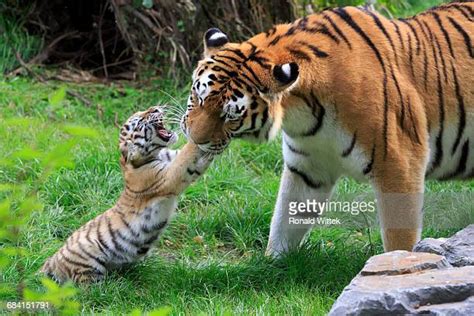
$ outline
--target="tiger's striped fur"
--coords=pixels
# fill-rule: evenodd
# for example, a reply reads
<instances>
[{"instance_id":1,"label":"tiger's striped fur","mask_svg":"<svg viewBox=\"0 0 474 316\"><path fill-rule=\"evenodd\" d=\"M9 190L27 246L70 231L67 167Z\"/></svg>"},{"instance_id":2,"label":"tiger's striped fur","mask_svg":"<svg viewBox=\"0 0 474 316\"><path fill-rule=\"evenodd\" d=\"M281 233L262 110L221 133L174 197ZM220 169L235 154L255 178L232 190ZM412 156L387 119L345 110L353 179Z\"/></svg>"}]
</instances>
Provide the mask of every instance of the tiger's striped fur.
<instances>
[{"instance_id":1,"label":"tiger's striped fur","mask_svg":"<svg viewBox=\"0 0 474 316\"><path fill-rule=\"evenodd\" d=\"M222 152L234 136L266 141L280 129L283 133L283 153L285 164L271 227L268 253L275 256L299 245L311 226L291 227L288 223L288 203L311 200L323 201L330 197L333 187L340 176L349 176L370 182L376 192L385 250L410 249L420 237L424 183L426 177L437 179L465 179L474 177L474 52L473 41L474 3L468 2L444 4L411 18L390 20L377 13L358 7L335 8L302 18L290 24L278 25L241 43L230 43L226 35L216 28L206 32L204 57L195 69L187 113L183 116L182 127L188 138L208 152Z\"/></svg>"},{"instance_id":2,"label":"tiger's striped fur","mask_svg":"<svg viewBox=\"0 0 474 316\"><path fill-rule=\"evenodd\" d=\"M206 169L212 158L205 154L194 145L188 143L179 152L165 148L176 141L176 135L164 128L162 120L163 113L159 107L152 107L146 111L135 113L121 128L119 145L121 153L121 167L123 172L125 185L124 190L115 206L93 219L73 233L56 253L46 261L40 271L60 282L70 280L81 283L101 280L109 269L133 262L147 254L167 225L177 205L177 196Z\"/></svg>"}]
</instances>

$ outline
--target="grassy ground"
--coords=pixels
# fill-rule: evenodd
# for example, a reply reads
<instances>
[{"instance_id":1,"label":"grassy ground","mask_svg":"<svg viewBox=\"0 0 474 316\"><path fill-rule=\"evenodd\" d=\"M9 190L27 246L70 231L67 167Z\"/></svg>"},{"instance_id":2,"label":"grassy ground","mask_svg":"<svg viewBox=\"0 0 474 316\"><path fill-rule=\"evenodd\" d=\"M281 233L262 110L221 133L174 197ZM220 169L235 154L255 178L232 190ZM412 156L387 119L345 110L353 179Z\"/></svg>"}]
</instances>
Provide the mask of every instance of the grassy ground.
<instances>
[{"instance_id":1,"label":"grassy ground","mask_svg":"<svg viewBox=\"0 0 474 316\"><path fill-rule=\"evenodd\" d=\"M263 256L282 165L279 141L264 145L255 145L237 141L216 161L200 181L188 189L181 199L175 220L166 232L154 254L141 263L113 274L106 282L79 289L76 299L85 313L102 312L114 314L135 309L149 310L163 306L170 306L175 314L195 314L200 311L209 314L221 314L227 311L237 314L325 314L344 287L360 269L369 256L382 250L380 237L376 229L360 228L329 228L314 230L303 249L276 262ZM184 103L186 91L165 82L155 82L148 87L136 88L118 85L104 86L91 85L75 87L100 107L89 108L69 97L59 104L51 105L51 97L59 87L55 82L47 86L22 79L16 79L10 82L0 81L0 127L8 118L27 117L36 121L25 127L0 128L0 161L12 157L25 146L47 152L69 137L58 128L66 122L94 128L99 134L98 138L82 140L69 154L74 162L74 167L54 172L40 188L39 195L45 206L43 211L34 213L23 229L19 244L27 249L27 255L15 262L0 277L1 281L12 289L1 294L0 301L17 299L16 283L23 277L27 286L33 289L41 288L36 272L47 257L55 252L73 231L114 204L122 188L117 149L118 130L114 125L116 118L121 124L134 110L143 109L156 103ZM0 183L32 182L42 169L39 163L18 158L14 166L0 168ZM429 183L428 191L453 193L472 190L474 183ZM340 198L358 192L369 192L369 187L344 178L339 184L335 194ZM447 236L453 231L428 229L424 235ZM18 264L25 270L20 276Z\"/></svg>"}]
</instances>

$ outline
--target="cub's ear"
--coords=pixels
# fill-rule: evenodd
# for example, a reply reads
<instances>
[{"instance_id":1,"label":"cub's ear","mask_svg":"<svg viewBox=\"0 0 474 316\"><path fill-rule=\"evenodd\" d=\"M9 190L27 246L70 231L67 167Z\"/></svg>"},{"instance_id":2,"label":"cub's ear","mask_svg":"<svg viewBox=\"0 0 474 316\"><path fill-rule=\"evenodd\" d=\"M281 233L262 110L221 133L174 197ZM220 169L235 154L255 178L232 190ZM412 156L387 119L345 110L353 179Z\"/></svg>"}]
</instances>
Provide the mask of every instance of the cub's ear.
<instances>
[{"instance_id":1,"label":"cub's ear","mask_svg":"<svg viewBox=\"0 0 474 316\"><path fill-rule=\"evenodd\" d=\"M272 71L273 77L277 84L277 90L282 90L286 88L296 81L299 75L299 68L297 64L293 62L280 65L275 65Z\"/></svg>"},{"instance_id":2,"label":"cub's ear","mask_svg":"<svg viewBox=\"0 0 474 316\"><path fill-rule=\"evenodd\" d=\"M204 56L207 57L211 56L213 53L229 42L227 35L217 28L211 28L206 31L206 32L204 36Z\"/></svg>"}]
</instances>

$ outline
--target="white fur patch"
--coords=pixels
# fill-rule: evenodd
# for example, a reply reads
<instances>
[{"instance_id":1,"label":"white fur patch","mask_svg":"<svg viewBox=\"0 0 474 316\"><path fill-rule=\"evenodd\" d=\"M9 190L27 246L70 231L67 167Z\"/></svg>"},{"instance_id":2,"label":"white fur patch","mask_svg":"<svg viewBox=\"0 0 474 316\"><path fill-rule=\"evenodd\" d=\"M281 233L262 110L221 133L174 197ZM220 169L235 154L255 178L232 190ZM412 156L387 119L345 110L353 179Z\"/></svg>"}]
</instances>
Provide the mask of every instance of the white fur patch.
<instances>
[{"instance_id":1,"label":"white fur patch","mask_svg":"<svg viewBox=\"0 0 474 316\"><path fill-rule=\"evenodd\" d=\"M224 111L228 116L232 118L236 118L242 116L245 111L248 107L250 102L250 100L247 95L244 94L244 98L240 98L236 101L229 101L224 107Z\"/></svg>"},{"instance_id":2,"label":"white fur patch","mask_svg":"<svg viewBox=\"0 0 474 316\"><path fill-rule=\"evenodd\" d=\"M224 33L220 33L218 32L216 33L211 36L210 35L209 41L213 41L221 38L225 38L227 37Z\"/></svg>"},{"instance_id":3,"label":"white fur patch","mask_svg":"<svg viewBox=\"0 0 474 316\"><path fill-rule=\"evenodd\" d=\"M461 139L455 153L452 155L452 148L457 136L457 130L458 126L457 123L449 123L444 126L444 131L442 141L443 155L438 167L434 169L432 173L428 174L428 179L438 179L456 172L460 162L462 154L462 149L466 141L469 140L470 135L474 135L474 115L468 112L466 116L466 126ZM428 166L428 171L431 168L436 158L436 142L439 131L439 127L432 128L429 140L430 154ZM466 167L463 173L458 175L459 176L466 175L474 169L474 155L469 154L468 159L466 162ZM474 142L469 142L468 147L468 153L474 151Z\"/></svg>"},{"instance_id":4,"label":"white fur patch","mask_svg":"<svg viewBox=\"0 0 474 316\"><path fill-rule=\"evenodd\" d=\"M208 76L213 73L212 72L211 70L207 70L199 77L198 78L196 74L193 79L194 80L193 89L195 89L195 92L201 101L203 102L212 90L210 86L208 85L209 81L211 81ZM199 89L198 86L197 81L198 83L199 81Z\"/></svg>"}]
</instances>

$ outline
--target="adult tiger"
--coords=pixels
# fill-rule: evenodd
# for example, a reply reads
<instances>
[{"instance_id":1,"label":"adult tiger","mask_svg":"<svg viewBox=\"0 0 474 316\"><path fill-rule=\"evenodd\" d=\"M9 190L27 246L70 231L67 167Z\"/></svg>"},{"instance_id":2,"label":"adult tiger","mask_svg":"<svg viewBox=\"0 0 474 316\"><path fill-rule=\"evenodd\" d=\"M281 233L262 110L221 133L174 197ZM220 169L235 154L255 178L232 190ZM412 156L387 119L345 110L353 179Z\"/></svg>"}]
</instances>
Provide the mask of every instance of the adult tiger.
<instances>
[{"instance_id":1,"label":"adult tiger","mask_svg":"<svg viewBox=\"0 0 474 316\"><path fill-rule=\"evenodd\" d=\"M182 120L182 128L189 139L205 151L220 153L234 136L265 141L272 137L280 128L283 132L283 155L285 164L271 227L267 253L274 256L298 246L311 227L288 225L288 206L290 202L311 199L326 201L338 178L343 175L370 181L376 193L385 250L410 249L420 238L424 184L425 176L436 179L469 178L474 175L474 114L474 50L472 43L474 4L465 2L442 5L408 19L390 20L365 8L351 7L330 9L300 19L291 24L278 25L241 43L230 43L226 35L216 28L207 31L204 38L204 57L195 69L187 111Z\"/></svg>"}]
</instances>

